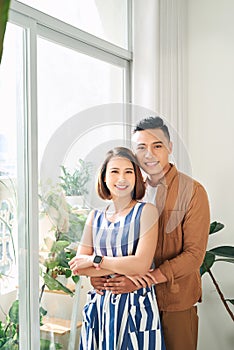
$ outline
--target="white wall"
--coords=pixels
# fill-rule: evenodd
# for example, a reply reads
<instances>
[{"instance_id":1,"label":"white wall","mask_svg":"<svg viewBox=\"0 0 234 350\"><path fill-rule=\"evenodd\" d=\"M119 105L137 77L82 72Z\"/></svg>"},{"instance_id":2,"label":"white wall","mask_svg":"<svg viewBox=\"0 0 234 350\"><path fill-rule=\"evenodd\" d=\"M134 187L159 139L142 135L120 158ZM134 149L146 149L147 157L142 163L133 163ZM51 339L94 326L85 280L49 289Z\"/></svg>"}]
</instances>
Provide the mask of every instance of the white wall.
<instances>
[{"instance_id":1,"label":"white wall","mask_svg":"<svg viewBox=\"0 0 234 350\"><path fill-rule=\"evenodd\" d=\"M234 245L233 226L233 209L234 187L233 183L234 173L233 151L234 147L234 67L234 0L189 0L188 9L188 145L193 171L193 176L202 182L205 186L209 196L211 208L211 219L219 221L225 224L225 229L209 238L209 248L221 245ZM228 350L233 348L234 340L233 323L223 306L208 275L203 280L203 297L204 301L199 308L200 318L200 326L199 349ZM214 273L226 298L234 298L233 281L234 270L232 264L218 262L214 269ZM230 305L233 312L234 306Z\"/></svg>"},{"instance_id":2,"label":"white wall","mask_svg":"<svg viewBox=\"0 0 234 350\"><path fill-rule=\"evenodd\" d=\"M234 149L234 11L234 0L189 0L187 4L188 8L187 34L188 54L186 63L188 64L187 81L188 86L187 97L188 112L186 121L188 141L186 146L191 159L192 171L192 176L201 182L207 190L209 196L211 209L211 221L217 220L225 224L225 229L209 238L208 249L220 245L234 245L232 218L234 191L234 186L232 182L234 177L234 165L232 153ZM160 1L148 0L144 2L137 0L133 2L135 10L134 19L135 28L134 32L135 36L134 40L133 103L157 111L159 99L159 84L157 79L160 70L159 63L159 27L158 23L160 11ZM222 304L209 276L204 275L203 280L203 302L199 307L199 337L198 350L233 350L234 339L233 322ZM214 274L226 298L234 298L233 283L233 264L218 262L213 269ZM229 305L234 313L234 306Z\"/></svg>"}]
</instances>

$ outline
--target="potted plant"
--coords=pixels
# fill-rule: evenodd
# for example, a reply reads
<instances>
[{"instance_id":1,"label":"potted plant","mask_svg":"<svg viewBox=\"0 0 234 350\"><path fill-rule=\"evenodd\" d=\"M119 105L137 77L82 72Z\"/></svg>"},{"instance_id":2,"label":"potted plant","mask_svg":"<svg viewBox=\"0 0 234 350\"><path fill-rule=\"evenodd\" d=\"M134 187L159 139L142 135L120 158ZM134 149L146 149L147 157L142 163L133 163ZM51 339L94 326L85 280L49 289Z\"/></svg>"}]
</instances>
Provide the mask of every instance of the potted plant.
<instances>
[{"instance_id":1,"label":"potted plant","mask_svg":"<svg viewBox=\"0 0 234 350\"><path fill-rule=\"evenodd\" d=\"M5 323L0 321L0 350L19 350L19 301L15 300L12 304L7 315L6 314L6 319ZM52 345L55 350L62 349L61 344L57 343L52 343L46 339L40 339L40 350L50 350ZM42 318L47 312L40 307L40 322L41 324Z\"/></svg>"},{"instance_id":2,"label":"potted plant","mask_svg":"<svg viewBox=\"0 0 234 350\"><path fill-rule=\"evenodd\" d=\"M73 296L73 291L67 287L67 279L71 277L74 283L78 282L80 276L72 276L72 273L68 263L75 256L77 244L81 238L87 215L86 213L73 212L71 208L67 203L62 189L58 183L56 186L53 186L48 190L39 195L41 203L41 215L49 220L50 228L47 227L44 239L44 243L40 252L41 276L43 277L44 283L42 286L40 300L41 300L46 285L51 290L61 290ZM63 276L63 281L59 278Z\"/></svg>"},{"instance_id":3,"label":"potted plant","mask_svg":"<svg viewBox=\"0 0 234 350\"><path fill-rule=\"evenodd\" d=\"M211 269L215 262L217 262L234 263L234 247L232 246L219 246L214 248L207 251L206 252L204 260L200 270L201 275L208 273L211 278L211 279L226 310L234 322L234 314L230 308L228 304L229 303L233 305L234 305L234 299L229 299L231 298L226 299L223 294L219 285ZM224 225L221 223L215 221L210 224L210 230L209 235L213 234L223 229Z\"/></svg>"},{"instance_id":4,"label":"potted plant","mask_svg":"<svg viewBox=\"0 0 234 350\"><path fill-rule=\"evenodd\" d=\"M58 177L62 180L60 184L64 191L67 198L68 203L73 206L76 205L79 207L84 207L84 195L88 194L87 186L90 179L91 175L92 164L81 159L78 159L78 166L72 171L62 165L61 167L62 175Z\"/></svg>"}]
</instances>

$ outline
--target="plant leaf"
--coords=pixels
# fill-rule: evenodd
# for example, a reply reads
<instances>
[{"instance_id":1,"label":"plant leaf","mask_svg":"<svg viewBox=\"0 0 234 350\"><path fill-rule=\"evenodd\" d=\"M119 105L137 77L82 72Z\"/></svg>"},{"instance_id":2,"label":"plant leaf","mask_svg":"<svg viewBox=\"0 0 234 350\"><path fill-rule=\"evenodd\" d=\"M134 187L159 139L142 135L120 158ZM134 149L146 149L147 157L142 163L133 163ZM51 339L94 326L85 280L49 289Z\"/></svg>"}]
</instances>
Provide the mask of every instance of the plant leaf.
<instances>
[{"instance_id":1,"label":"plant leaf","mask_svg":"<svg viewBox=\"0 0 234 350\"><path fill-rule=\"evenodd\" d=\"M234 305L234 299L226 299L224 300L228 301Z\"/></svg>"},{"instance_id":2,"label":"plant leaf","mask_svg":"<svg viewBox=\"0 0 234 350\"><path fill-rule=\"evenodd\" d=\"M19 322L19 300L15 300L12 304L12 305L9 311L9 316L12 323L18 324Z\"/></svg>"},{"instance_id":3,"label":"plant leaf","mask_svg":"<svg viewBox=\"0 0 234 350\"><path fill-rule=\"evenodd\" d=\"M206 272L207 272L208 269L210 269L215 261L215 255L212 253L208 251L207 250L205 257L203 261L203 263L200 269L200 272L201 276Z\"/></svg>"},{"instance_id":4,"label":"plant leaf","mask_svg":"<svg viewBox=\"0 0 234 350\"><path fill-rule=\"evenodd\" d=\"M234 263L234 259L230 258L226 259L228 258L222 258L218 259L215 259L215 262L224 261L222 262Z\"/></svg>"},{"instance_id":5,"label":"plant leaf","mask_svg":"<svg viewBox=\"0 0 234 350\"><path fill-rule=\"evenodd\" d=\"M210 252L216 255L228 258L234 258L234 247L232 246L220 246L209 250L209 252Z\"/></svg>"},{"instance_id":6,"label":"plant leaf","mask_svg":"<svg viewBox=\"0 0 234 350\"><path fill-rule=\"evenodd\" d=\"M216 221L212 222L210 225L210 229L209 234L212 234L217 232L223 229L224 227L224 225L223 224Z\"/></svg>"},{"instance_id":7,"label":"plant leaf","mask_svg":"<svg viewBox=\"0 0 234 350\"><path fill-rule=\"evenodd\" d=\"M49 289L50 290L61 290L65 292L67 294L73 295L73 292L58 281L56 280L52 277L46 273L44 275L44 281L46 285Z\"/></svg>"},{"instance_id":8,"label":"plant leaf","mask_svg":"<svg viewBox=\"0 0 234 350\"><path fill-rule=\"evenodd\" d=\"M70 242L69 241L65 241L59 240L60 241L56 241L54 242L52 247L51 250L52 253L58 253L68 246L69 246Z\"/></svg>"},{"instance_id":9,"label":"plant leaf","mask_svg":"<svg viewBox=\"0 0 234 350\"><path fill-rule=\"evenodd\" d=\"M8 19L8 15L10 3L10 0L0 0L0 37L0 64L1 62L3 51L3 45L5 32Z\"/></svg>"},{"instance_id":10,"label":"plant leaf","mask_svg":"<svg viewBox=\"0 0 234 350\"><path fill-rule=\"evenodd\" d=\"M60 343L56 343L49 341L51 340L45 339L40 339L40 350L50 350L52 348L58 350L63 348L61 344ZM55 345L55 347L53 347L51 346Z\"/></svg>"},{"instance_id":11,"label":"plant leaf","mask_svg":"<svg viewBox=\"0 0 234 350\"><path fill-rule=\"evenodd\" d=\"M80 278L78 275L74 276L76 275L72 276L72 280L73 280L75 284L77 284Z\"/></svg>"}]
</instances>

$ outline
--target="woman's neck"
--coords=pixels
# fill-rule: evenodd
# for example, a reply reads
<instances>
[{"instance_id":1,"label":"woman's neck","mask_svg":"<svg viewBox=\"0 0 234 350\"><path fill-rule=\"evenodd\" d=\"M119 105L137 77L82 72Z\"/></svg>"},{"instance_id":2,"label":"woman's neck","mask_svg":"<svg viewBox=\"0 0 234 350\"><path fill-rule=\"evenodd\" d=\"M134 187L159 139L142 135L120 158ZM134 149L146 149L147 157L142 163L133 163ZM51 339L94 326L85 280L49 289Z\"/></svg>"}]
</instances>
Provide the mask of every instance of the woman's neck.
<instances>
[{"instance_id":1,"label":"woman's neck","mask_svg":"<svg viewBox=\"0 0 234 350\"><path fill-rule=\"evenodd\" d=\"M118 220L119 220L119 218L124 216L127 215L131 208L136 204L136 200L131 199L133 198L128 198L128 201L126 198L120 199L119 198L115 200L112 200L112 203L107 207L106 212L106 216L109 221L114 222Z\"/></svg>"},{"instance_id":2,"label":"woman's neck","mask_svg":"<svg viewBox=\"0 0 234 350\"><path fill-rule=\"evenodd\" d=\"M130 197L128 198L120 198L114 199L113 198L111 207L112 207L115 214L120 213L129 208L133 206L133 204L135 201Z\"/></svg>"}]
</instances>

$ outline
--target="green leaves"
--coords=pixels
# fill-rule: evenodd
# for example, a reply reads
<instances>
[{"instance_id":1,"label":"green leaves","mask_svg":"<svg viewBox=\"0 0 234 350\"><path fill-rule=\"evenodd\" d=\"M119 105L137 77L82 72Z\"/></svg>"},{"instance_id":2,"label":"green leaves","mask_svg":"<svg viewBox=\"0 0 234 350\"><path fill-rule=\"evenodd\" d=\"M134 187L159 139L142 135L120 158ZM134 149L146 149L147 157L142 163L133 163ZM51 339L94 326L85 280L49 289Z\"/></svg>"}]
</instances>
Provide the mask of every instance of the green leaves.
<instances>
[{"instance_id":1,"label":"green leaves","mask_svg":"<svg viewBox=\"0 0 234 350\"><path fill-rule=\"evenodd\" d=\"M55 343L55 344L46 339L40 339L40 350L50 350L52 345L54 345L56 346L51 348L58 350L61 349L63 349L62 345L58 343Z\"/></svg>"},{"instance_id":2,"label":"green leaves","mask_svg":"<svg viewBox=\"0 0 234 350\"><path fill-rule=\"evenodd\" d=\"M3 350L18 350L19 348L18 341L19 333L18 335L19 314L19 302L20 301L16 300L12 303L12 305L7 316L6 315L7 324L5 325L4 323L0 322L0 349Z\"/></svg>"},{"instance_id":3,"label":"green leaves","mask_svg":"<svg viewBox=\"0 0 234 350\"><path fill-rule=\"evenodd\" d=\"M200 272L201 276L210 269L215 261L215 255L212 253L211 253L208 251L205 256L202 266L201 265Z\"/></svg>"},{"instance_id":4,"label":"green leaves","mask_svg":"<svg viewBox=\"0 0 234 350\"><path fill-rule=\"evenodd\" d=\"M10 0L0 0L0 64L1 62L3 51L3 45L5 32L8 19L8 15L10 3Z\"/></svg>"},{"instance_id":5,"label":"green leaves","mask_svg":"<svg viewBox=\"0 0 234 350\"><path fill-rule=\"evenodd\" d=\"M92 166L90 162L85 162L84 160L80 159L79 159L77 168L72 172L69 171L65 166L61 165L62 174L59 178L62 180L60 185L64 190L66 195L69 196L78 196L83 195L88 193L87 186L88 181L89 181L91 176L90 172Z\"/></svg>"},{"instance_id":6,"label":"green leaves","mask_svg":"<svg viewBox=\"0 0 234 350\"><path fill-rule=\"evenodd\" d=\"M207 272L211 278L213 283L220 298L225 307L226 310L234 322L234 315L227 302L229 302L234 305L234 299L225 299L222 292L212 271L211 270L212 267L215 262L221 261L230 263L234 263L234 247L232 246L221 246L210 249L209 251L206 251L205 257L203 261L203 263L200 269L200 272L201 276L205 274ZM225 227L224 226L223 224L215 221L210 224L210 232L208 233L212 234L221 230ZM217 256L222 258L216 258Z\"/></svg>"},{"instance_id":7,"label":"green leaves","mask_svg":"<svg viewBox=\"0 0 234 350\"><path fill-rule=\"evenodd\" d=\"M9 317L11 322L14 323L18 324L19 322L19 300L15 300L12 305L9 311Z\"/></svg>"},{"instance_id":8,"label":"green leaves","mask_svg":"<svg viewBox=\"0 0 234 350\"><path fill-rule=\"evenodd\" d=\"M234 247L230 246L221 246L214 248L210 250L209 251L218 256L226 257L227 258L231 258L229 259L231 260L227 259L225 261L234 263L233 262L234 256Z\"/></svg>"},{"instance_id":9,"label":"green leaves","mask_svg":"<svg viewBox=\"0 0 234 350\"><path fill-rule=\"evenodd\" d=\"M58 253L68 246L69 246L70 242L61 240L56 241L54 242L52 247L51 250L52 253Z\"/></svg>"},{"instance_id":10,"label":"green leaves","mask_svg":"<svg viewBox=\"0 0 234 350\"><path fill-rule=\"evenodd\" d=\"M72 296L73 296L73 292L69 289L63 285L63 284L56 280L48 274L46 272L43 277L44 277L44 281L49 290L61 290L66 293Z\"/></svg>"},{"instance_id":11,"label":"green leaves","mask_svg":"<svg viewBox=\"0 0 234 350\"><path fill-rule=\"evenodd\" d=\"M224 225L223 224L216 221L212 222L210 225L210 229L209 234L212 234L217 232L223 229L224 227Z\"/></svg>"}]
</instances>

